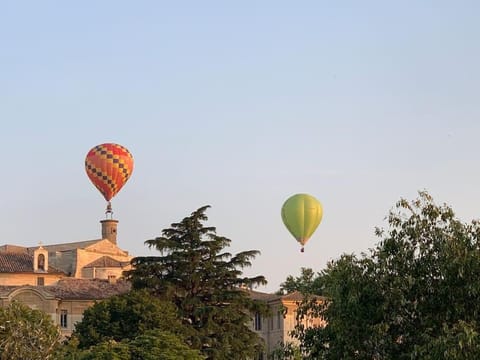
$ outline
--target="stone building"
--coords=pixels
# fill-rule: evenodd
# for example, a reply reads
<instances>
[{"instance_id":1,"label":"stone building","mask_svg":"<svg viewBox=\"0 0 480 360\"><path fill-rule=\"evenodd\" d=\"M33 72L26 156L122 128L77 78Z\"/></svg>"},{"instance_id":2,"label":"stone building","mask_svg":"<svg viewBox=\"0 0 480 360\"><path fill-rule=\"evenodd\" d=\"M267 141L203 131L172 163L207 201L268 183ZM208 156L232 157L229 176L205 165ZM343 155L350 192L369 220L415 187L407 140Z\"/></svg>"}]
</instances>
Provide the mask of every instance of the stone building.
<instances>
[{"instance_id":1,"label":"stone building","mask_svg":"<svg viewBox=\"0 0 480 360\"><path fill-rule=\"evenodd\" d=\"M250 291L251 297L257 300L264 301L268 306L270 310L270 316L265 317L255 313L252 317L252 329L258 333L265 342L265 353L259 358L267 359L270 354L282 344L291 343L296 344L299 342L291 336L291 332L297 324L297 313L298 305L303 299L303 294L296 292L284 295L271 294L254 291ZM312 317L304 319L304 325L308 327L325 325L325 321L319 318Z\"/></svg>"},{"instance_id":2,"label":"stone building","mask_svg":"<svg viewBox=\"0 0 480 360\"><path fill-rule=\"evenodd\" d=\"M101 279L83 279L64 277L54 284L42 286L22 285L17 286L9 285L0 285L0 306L7 306L13 301L18 301L34 309L41 310L50 315L54 321L59 327L63 336L69 336L72 332L76 322L81 321L84 311L91 306L97 301L128 292L130 288L130 284L126 281L120 280L113 282Z\"/></svg>"},{"instance_id":3,"label":"stone building","mask_svg":"<svg viewBox=\"0 0 480 360\"><path fill-rule=\"evenodd\" d=\"M65 336L70 335L76 323L82 319L84 310L91 306L95 301L102 300L112 296L129 292L130 284L122 279L123 271L130 269L131 255L117 246L117 220L107 219L101 221L102 238L94 240L57 244L47 244L34 247L25 247L7 244L0 247L0 306L6 306L13 301L19 301L33 308L41 310L49 314ZM296 310L302 298L300 293L284 295L269 294L250 290L252 298L266 302L270 308L272 316L266 318L253 313L251 327L265 340L266 350L264 358L282 343L295 342L290 335L296 324ZM308 326L321 324L320 319L310 319Z\"/></svg>"},{"instance_id":4,"label":"stone building","mask_svg":"<svg viewBox=\"0 0 480 360\"><path fill-rule=\"evenodd\" d=\"M121 279L123 271L131 269L130 262L132 256L126 251L117 246L117 220L107 219L101 221L102 233L102 238L93 240L60 244L42 245L35 247L23 247L9 244L0 246L0 306L6 306L12 301L19 301L31 307L45 311L59 326L64 335L70 335L75 323L81 320L83 311L96 301L127 292L130 288L130 284Z\"/></svg>"}]
</instances>

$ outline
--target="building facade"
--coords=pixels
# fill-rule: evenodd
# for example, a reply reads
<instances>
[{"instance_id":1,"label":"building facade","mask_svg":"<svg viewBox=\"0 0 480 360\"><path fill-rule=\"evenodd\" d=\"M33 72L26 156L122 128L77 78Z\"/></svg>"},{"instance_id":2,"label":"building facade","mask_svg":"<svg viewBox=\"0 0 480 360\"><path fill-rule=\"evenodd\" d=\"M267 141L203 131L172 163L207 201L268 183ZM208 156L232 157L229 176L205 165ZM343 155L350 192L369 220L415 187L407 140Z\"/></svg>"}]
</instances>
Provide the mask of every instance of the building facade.
<instances>
[{"instance_id":1,"label":"building facade","mask_svg":"<svg viewBox=\"0 0 480 360\"><path fill-rule=\"evenodd\" d=\"M35 309L39 309L50 315L55 323L59 326L63 335L68 336L73 331L75 323L81 320L85 309L89 307L96 301L128 292L131 285L122 279L123 271L131 269L130 262L132 258L127 251L120 249L116 243L118 220L107 219L101 221L102 229L102 239L60 244L42 245L35 247L23 247L9 244L0 246L0 306L6 306L13 301L19 301Z\"/></svg>"},{"instance_id":2,"label":"building facade","mask_svg":"<svg viewBox=\"0 0 480 360\"><path fill-rule=\"evenodd\" d=\"M254 299L265 302L268 306L270 315L266 317L259 314L253 314L251 326L253 330L257 332L262 338L265 344L265 352L259 358L267 359L269 355L281 346L288 343L298 344L298 340L292 337L291 333L298 324L297 317L297 310L300 303L303 299L303 295L299 292L295 292L285 295L271 294L253 291L250 291L251 297ZM305 327L322 326L326 325L324 320L314 317L308 317L302 320ZM317 301L323 301L319 297Z\"/></svg>"},{"instance_id":3,"label":"building facade","mask_svg":"<svg viewBox=\"0 0 480 360\"><path fill-rule=\"evenodd\" d=\"M111 281L100 279L78 279L65 277L61 279L55 284L42 286L24 285L15 286L9 285L0 285L0 306L7 306L13 301L18 301L34 309L41 310L51 316L53 321L58 325L63 336L70 336L76 323L82 320L84 310L93 305L95 301L99 301L110 297L128 292L130 288L130 284L123 280Z\"/></svg>"},{"instance_id":4,"label":"building facade","mask_svg":"<svg viewBox=\"0 0 480 360\"><path fill-rule=\"evenodd\" d=\"M13 301L19 301L35 309L39 309L50 315L55 323L59 326L64 336L70 336L76 323L81 321L84 311L98 301L117 295L124 294L130 290L130 284L122 279L123 272L132 268L130 263L132 256L117 246L117 220L101 220L102 238L94 240L57 244L47 244L34 247L23 247L9 244L0 246L0 306L7 306ZM296 324L296 311L302 298L300 292L286 295L277 295L253 291L249 291L251 297L256 300L264 301L270 309L270 316L266 317L256 314L252 314L251 326L265 341L265 353L262 355L264 359L283 343L296 343L290 334ZM307 326L322 325L321 319L309 319Z\"/></svg>"}]
</instances>

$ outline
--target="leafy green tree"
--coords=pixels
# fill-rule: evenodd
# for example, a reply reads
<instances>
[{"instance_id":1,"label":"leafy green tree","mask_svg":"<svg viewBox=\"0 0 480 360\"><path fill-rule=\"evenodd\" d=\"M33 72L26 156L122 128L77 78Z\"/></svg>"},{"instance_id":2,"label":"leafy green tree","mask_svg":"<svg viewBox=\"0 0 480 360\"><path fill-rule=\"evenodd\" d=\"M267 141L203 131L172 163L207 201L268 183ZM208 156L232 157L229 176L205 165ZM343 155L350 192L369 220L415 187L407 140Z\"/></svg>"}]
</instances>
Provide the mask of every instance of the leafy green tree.
<instances>
[{"instance_id":1,"label":"leafy green tree","mask_svg":"<svg viewBox=\"0 0 480 360\"><path fill-rule=\"evenodd\" d=\"M306 327L304 322L299 321L294 331L293 335L301 340L302 351L307 354L309 359L349 359L353 358L364 359L379 359L377 349L371 344L375 342L375 327L379 320L379 313L381 313L381 305L375 281L372 277L374 273L370 267L371 263L370 259L358 259L353 255L342 255L339 260L329 263L326 268L321 274L320 279L322 283L323 293L328 297L323 302L314 297L306 296L296 315L302 320L306 316L322 317L328 321L327 327Z\"/></svg>"},{"instance_id":2,"label":"leafy green tree","mask_svg":"<svg viewBox=\"0 0 480 360\"><path fill-rule=\"evenodd\" d=\"M299 346L291 342L285 342L287 343L282 343L269 354L269 360L302 360L302 354Z\"/></svg>"},{"instance_id":3,"label":"leafy green tree","mask_svg":"<svg viewBox=\"0 0 480 360\"><path fill-rule=\"evenodd\" d=\"M441 333L434 337L429 337L423 342L422 346L418 346L415 350L415 356L422 359L429 360L443 359L460 360L477 360L480 353L480 342L478 328L475 324L467 323L463 321L459 321L451 326L444 325Z\"/></svg>"},{"instance_id":4,"label":"leafy green tree","mask_svg":"<svg viewBox=\"0 0 480 360\"><path fill-rule=\"evenodd\" d=\"M302 349L310 359L440 359L480 359L479 317L480 308L480 223L476 220L466 224L457 219L449 205L436 205L428 193L420 192L418 198L410 202L402 199L388 216L389 230L377 229L376 233L381 239L378 245L368 253L358 257L354 255L342 255L339 259L328 264L319 276L323 295L327 297L327 302L317 302L307 299L299 311L300 318L309 314L321 316L328 322L325 327L309 328L298 326L294 334L301 341Z\"/></svg>"},{"instance_id":5,"label":"leafy green tree","mask_svg":"<svg viewBox=\"0 0 480 360\"><path fill-rule=\"evenodd\" d=\"M131 340L127 338L120 342L113 340L107 340L85 349L76 348L74 339L65 345L56 355L53 359L58 360L174 360L188 360L204 360L199 351L190 349L181 337L171 332L156 329L154 330L149 330Z\"/></svg>"},{"instance_id":6,"label":"leafy green tree","mask_svg":"<svg viewBox=\"0 0 480 360\"><path fill-rule=\"evenodd\" d=\"M52 355L59 344L60 338L60 332L57 326L53 322L50 316L39 310L32 309L18 302L14 301L8 306L4 308L0 308L0 360L45 360L52 359Z\"/></svg>"},{"instance_id":7,"label":"leafy green tree","mask_svg":"<svg viewBox=\"0 0 480 360\"><path fill-rule=\"evenodd\" d=\"M109 340L111 341L106 341L93 346L86 350L78 352L76 356L72 359L85 360L132 360L130 350L128 343L121 342L117 342L113 340Z\"/></svg>"},{"instance_id":8,"label":"leafy green tree","mask_svg":"<svg viewBox=\"0 0 480 360\"><path fill-rule=\"evenodd\" d=\"M146 289L163 300L171 301L176 305L181 318L194 331L189 338L190 345L195 349L199 349L209 359L243 359L254 356L261 345L261 340L249 326L251 312L262 311L261 303L252 300L244 288L266 283L264 276L250 277L242 276L242 269L251 265L251 260L260 253L254 250L241 252L233 255L223 250L231 243L230 239L216 234L214 227L206 227L203 223L208 219L205 213L208 206L200 208L181 221L162 231L162 236L145 242L150 248L154 248L160 252L160 256L138 257L132 260L133 269L126 274L135 289Z\"/></svg>"},{"instance_id":9,"label":"leafy green tree","mask_svg":"<svg viewBox=\"0 0 480 360\"><path fill-rule=\"evenodd\" d=\"M80 352L82 351L78 349L78 340L76 337L72 337L67 339L62 342L60 346L58 346L52 357L52 360L81 360Z\"/></svg>"},{"instance_id":10,"label":"leafy green tree","mask_svg":"<svg viewBox=\"0 0 480 360\"><path fill-rule=\"evenodd\" d=\"M280 295L291 293L297 291L304 293L320 293L319 282L313 269L309 268L301 267L301 275L298 277L294 277L291 275L288 276L284 282L280 284L280 290L276 293Z\"/></svg>"},{"instance_id":11,"label":"leafy green tree","mask_svg":"<svg viewBox=\"0 0 480 360\"><path fill-rule=\"evenodd\" d=\"M190 349L178 336L168 332L157 330L151 330L129 342L128 343L131 353L131 360L201 360L206 358L197 350Z\"/></svg>"},{"instance_id":12,"label":"leafy green tree","mask_svg":"<svg viewBox=\"0 0 480 360\"><path fill-rule=\"evenodd\" d=\"M118 342L127 339L133 339L140 335L144 334L147 330L157 329L169 331L178 334L183 334L186 330L177 315L175 306L168 302L162 301L143 290L144 291L132 291L126 294L111 297L95 304L84 312L82 321L76 324L73 337L78 339L78 348L83 349L112 340Z\"/></svg>"}]
</instances>

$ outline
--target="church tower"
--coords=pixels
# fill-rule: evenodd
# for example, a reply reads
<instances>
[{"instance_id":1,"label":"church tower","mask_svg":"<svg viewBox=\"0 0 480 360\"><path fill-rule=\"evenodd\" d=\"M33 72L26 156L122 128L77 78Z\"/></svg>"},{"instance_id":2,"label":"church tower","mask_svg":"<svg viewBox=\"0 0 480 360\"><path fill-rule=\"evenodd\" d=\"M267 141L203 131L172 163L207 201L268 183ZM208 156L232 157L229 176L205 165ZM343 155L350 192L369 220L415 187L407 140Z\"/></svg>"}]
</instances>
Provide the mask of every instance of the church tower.
<instances>
[{"instance_id":1,"label":"church tower","mask_svg":"<svg viewBox=\"0 0 480 360\"><path fill-rule=\"evenodd\" d=\"M113 243L113 244L117 245L117 228L118 220L110 219L106 219L100 221L102 228L102 239L107 239Z\"/></svg>"}]
</instances>

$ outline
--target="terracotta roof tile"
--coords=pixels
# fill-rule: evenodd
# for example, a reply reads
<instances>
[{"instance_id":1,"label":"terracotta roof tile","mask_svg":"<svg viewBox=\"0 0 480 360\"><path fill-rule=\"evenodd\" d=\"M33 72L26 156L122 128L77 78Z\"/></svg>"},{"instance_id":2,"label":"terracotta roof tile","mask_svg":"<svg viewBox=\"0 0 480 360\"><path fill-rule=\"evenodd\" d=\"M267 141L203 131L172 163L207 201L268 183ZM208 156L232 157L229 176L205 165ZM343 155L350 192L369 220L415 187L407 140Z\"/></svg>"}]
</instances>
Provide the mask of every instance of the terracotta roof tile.
<instances>
[{"instance_id":1,"label":"terracotta roof tile","mask_svg":"<svg viewBox=\"0 0 480 360\"><path fill-rule=\"evenodd\" d=\"M119 280L115 283L111 283L106 280L94 279L71 279L67 278L59 281L57 285L41 286L0 286L0 297L8 296L14 290L22 288L36 288L61 300L101 300L116 295L124 294L131 289L131 285L127 281Z\"/></svg>"},{"instance_id":2,"label":"terracotta roof tile","mask_svg":"<svg viewBox=\"0 0 480 360\"><path fill-rule=\"evenodd\" d=\"M277 301L277 300L282 301L292 301L299 302L303 300L305 296L301 292L297 291L292 292L284 295L273 294L260 292L251 290L248 291L252 299L256 300L260 300L268 302ZM318 300L324 299L323 297L315 295L312 296Z\"/></svg>"},{"instance_id":3,"label":"terracotta roof tile","mask_svg":"<svg viewBox=\"0 0 480 360\"><path fill-rule=\"evenodd\" d=\"M131 284L124 280L119 280L114 283L110 283L108 280L94 279L83 279L63 278L55 285L43 287L57 297L64 300L96 300L105 299L110 297L128 292L131 288Z\"/></svg>"},{"instance_id":4,"label":"terracotta roof tile","mask_svg":"<svg viewBox=\"0 0 480 360\"><path fill-rule=\"evenodd\" d=\"M23 272L33 272L33 257L25 253L2 252L0 255L0 272L4 273Z\"/></svg>"},{"instance_id":5,"label":"terracotta roof tile","mask_svg":"<svg viewBox=\"0 0 480 360\"><path fill-rule=\"evenodd\" d=\"M257 291L252 290L248 290L248 292L253 300L269 301L280 298L280 296L275 294L265 293Z\"/></svg>"},{"instance_id":6,"label":"terracotta roof tile","mask_svg":"<svg viewBox=\"0 0 480 360\"><path fill-rule=\"evenodd\" d=\"M10 252L0 251L0 273L33 273L33 257L31 254L19 252ZM63 272L51 266L49 266L47 273L63 273Z\"/></svg>"}]
</instances>

